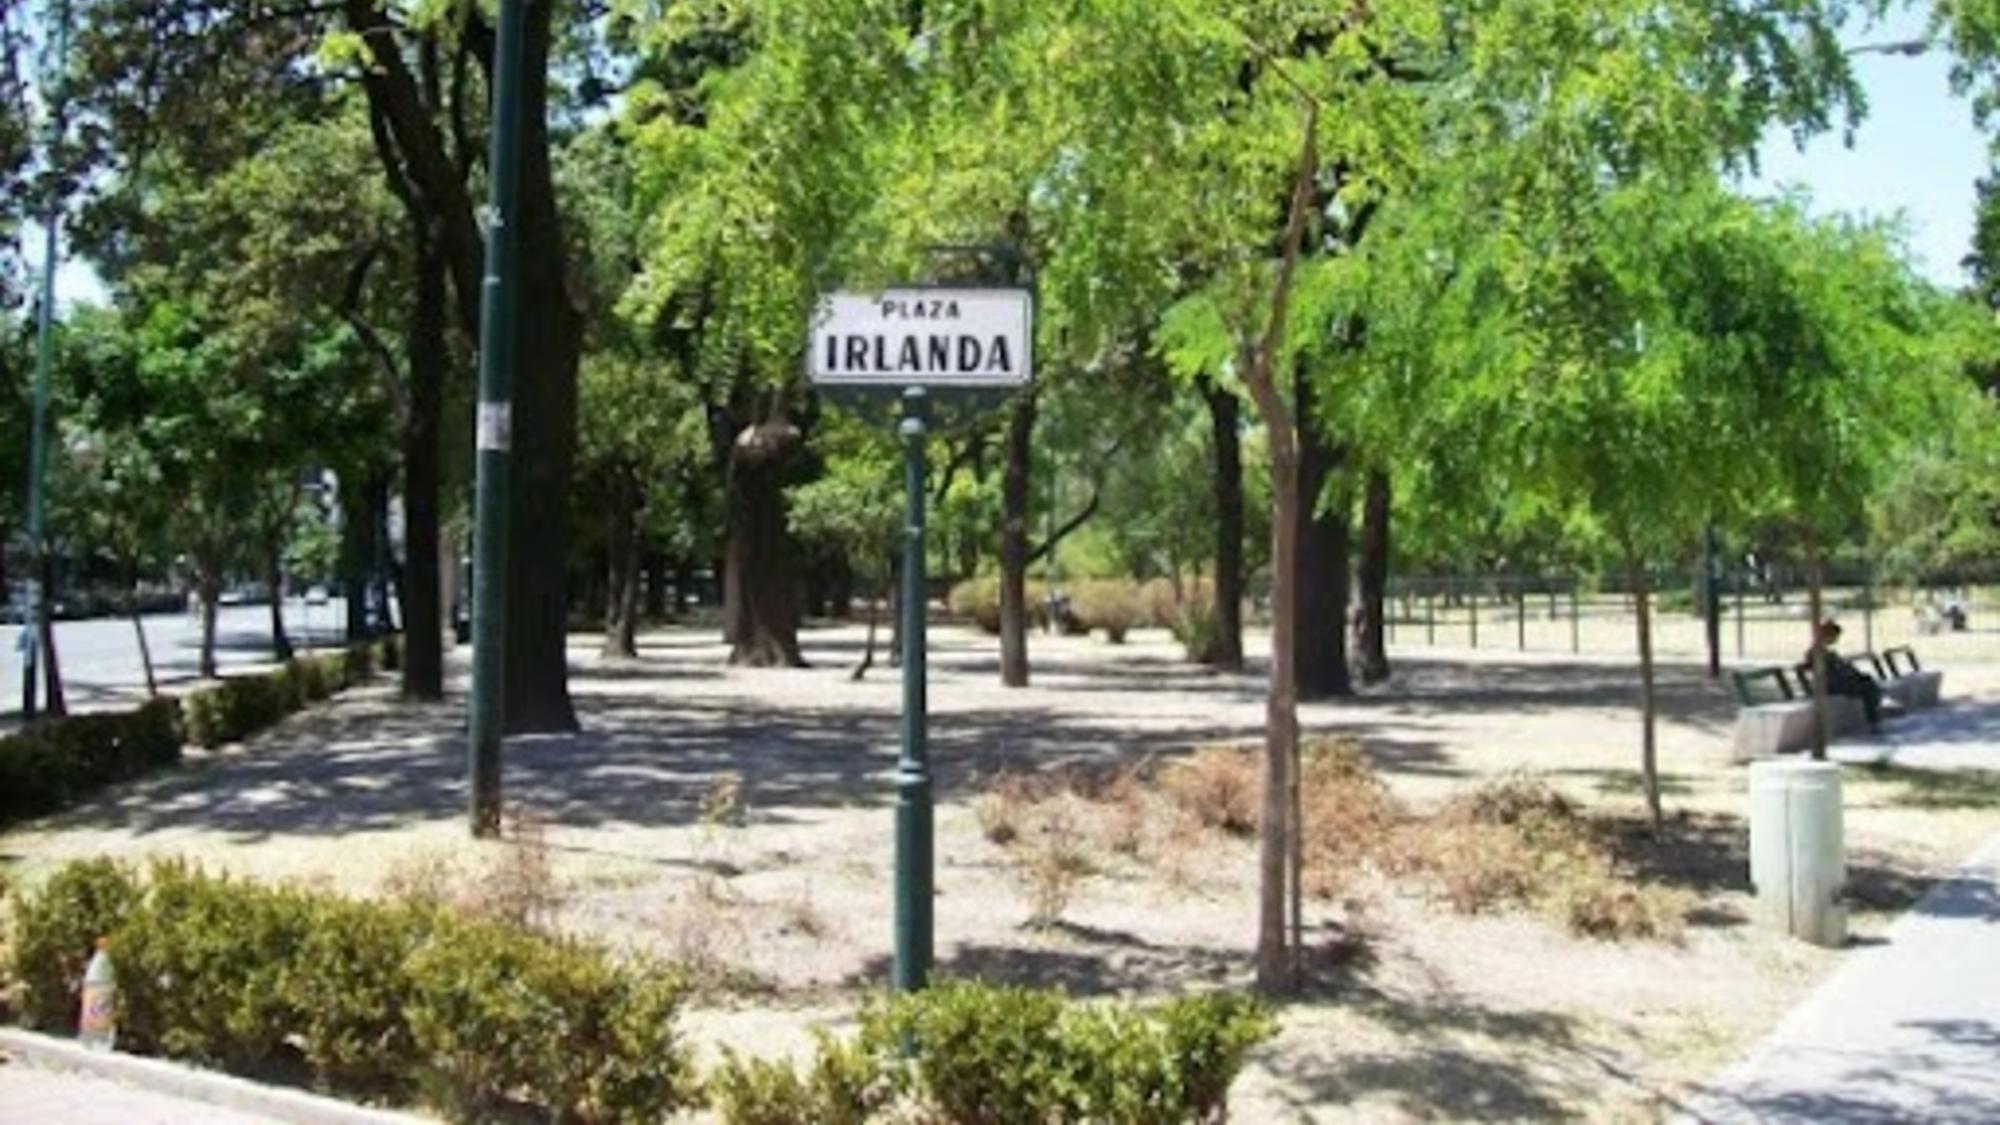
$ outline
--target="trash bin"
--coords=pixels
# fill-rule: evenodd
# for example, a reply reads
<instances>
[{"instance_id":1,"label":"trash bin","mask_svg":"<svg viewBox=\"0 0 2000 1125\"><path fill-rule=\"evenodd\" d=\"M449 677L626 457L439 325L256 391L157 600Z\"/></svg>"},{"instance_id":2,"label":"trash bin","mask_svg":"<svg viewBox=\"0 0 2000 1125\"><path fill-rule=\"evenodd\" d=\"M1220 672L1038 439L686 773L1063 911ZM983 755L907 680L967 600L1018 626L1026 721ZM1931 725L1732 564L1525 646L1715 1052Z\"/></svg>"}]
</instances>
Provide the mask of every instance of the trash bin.
<instances>
[{"instance_id":1,"label":"trash bin","mask_svg":"<svg viewBox=\"0 0 2000 1125\"><path fill-rule=\"evenodd\" d=\"M1808 760L1781 760L1754 763L1750 769L1751 834L1750 851L1751 878L1756 898L1755 912L1758 923L1815 945L1837 947L1846 943L1845 868L1840 764Z\"/></svg>"}]
</instances>

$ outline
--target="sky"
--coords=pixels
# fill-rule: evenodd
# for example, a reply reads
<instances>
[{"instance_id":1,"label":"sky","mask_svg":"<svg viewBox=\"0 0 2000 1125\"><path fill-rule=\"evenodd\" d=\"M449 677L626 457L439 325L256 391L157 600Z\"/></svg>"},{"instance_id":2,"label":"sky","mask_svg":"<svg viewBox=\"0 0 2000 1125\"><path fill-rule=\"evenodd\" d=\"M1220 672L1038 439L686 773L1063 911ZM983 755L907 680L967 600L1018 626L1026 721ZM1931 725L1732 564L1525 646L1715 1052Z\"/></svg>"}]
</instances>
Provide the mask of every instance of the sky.
<instances>
[{"instance_id":1,"label":"sky","mask_svg":"<svg viewBox=\"0 0 2000 1125\"><path fill-rule=\"evenodd\" d=\"M1764 195L1795 187L1808 193L1815 211L1902 219L1908 234L1912 258L1924 275L1943 286L1958 287L1967 279L1960 262L1971 247L1975 182L1988 168L1987 145L1972 124L1969 105L1949 92L1947 54L1936 50L1920 57L1874 54L1855 55L1854 64L1870 106L1850 145L1838 132L1815 137L1801 150L1784 129L1771 130L1761 147L1759 175L1739 184L1747 194ZM1851 45L1903 42L1922 36L1924 13L1901 10L1880 26L1851 29L1846 38ZM104 300L104 286L87 264L69 262L58 272L58 305Z\"/></svg>"},{"instance_id":2,"label":"sky","mask_svg":"<svg viewBox=\"0 0 2000 1125\"><path fill-rule=\"evenodd\" d=\"M1913 259L1927 278L1954 288L1967 279L1960 263L1971 247L1976 180L1988 169L1987 145L1972 124L1970 105L1949 92L1949 56L1935 49L1920 57L1874 54L1857 55L1852 59L1870 105L1850 148L1837 133L1814 137L1802 151L1782 128L1767 135L1760 154L1761 175L1742 187L1752 194L1769 194L1791 185L1809 192L1816 212L1903 218ZM1909 41L1923 34L1923 14L1902 11L1880 27L1853 30L1845 37L1851 45Z\"/></svg>"}]
</instances>

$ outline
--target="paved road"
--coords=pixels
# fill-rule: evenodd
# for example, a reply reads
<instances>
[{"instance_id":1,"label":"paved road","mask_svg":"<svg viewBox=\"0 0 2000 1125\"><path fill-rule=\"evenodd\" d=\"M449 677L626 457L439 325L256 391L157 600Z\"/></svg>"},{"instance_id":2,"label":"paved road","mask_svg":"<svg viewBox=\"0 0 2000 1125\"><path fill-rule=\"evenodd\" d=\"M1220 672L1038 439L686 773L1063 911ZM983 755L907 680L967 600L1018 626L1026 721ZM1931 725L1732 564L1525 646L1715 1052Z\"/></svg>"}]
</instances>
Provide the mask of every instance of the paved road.
<instances>
[{"instance_id":1,"label":"paved road","mask_svg":"<svg viewBox=\"0 0 2000 1125\"><path fill-rule=\"evenodd\" d=\"M225 1125L271 1125L273 1119L242 1113L76 1072L58 1071L20 1063L0 1063L0 1125Z\"/></svg>"},{"instance_id":2,"label":"paved road","mask_svg":"<svg viewBox=\"0 0 2000 1125\"><path fill-rule=\"evenodd\" d=\"M74 710L130 699L143 691L144 677L134 629L128 618L58 622L55 638L68 702ZM223 670L256 666L271 661L269 605L221 607L217 618L217 660ZM195 679L199 654L199 624L187 613L151 614L143 619L157 674L163 685ZM344 600L335 598L328 604L309 606L300 599L290 599L284 607L285 624L295 646L339 644L345 624ZM20 704L21 662L16 643L20 627L5 625L0 646L0 715L18 712Z\"/></svg>"}]
</instances>

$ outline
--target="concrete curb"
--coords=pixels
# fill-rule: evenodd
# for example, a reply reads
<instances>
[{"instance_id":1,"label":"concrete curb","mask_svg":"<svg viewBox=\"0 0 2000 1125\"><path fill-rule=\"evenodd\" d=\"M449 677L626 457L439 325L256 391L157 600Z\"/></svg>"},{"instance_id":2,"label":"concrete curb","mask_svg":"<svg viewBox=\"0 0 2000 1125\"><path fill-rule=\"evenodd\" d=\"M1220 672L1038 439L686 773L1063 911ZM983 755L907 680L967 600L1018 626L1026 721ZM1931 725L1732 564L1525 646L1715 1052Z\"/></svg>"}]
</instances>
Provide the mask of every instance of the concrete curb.
<instances>
[{"instance_id":1,"label":"concrete curb","mask_svg":"<svg viewBox=\"0 0 2000 1125\"><path fill-rule=\"evenodd\" d=\"M298 1125L434 1125L433 1119L350 1104L300 1090L262 1085L239 1077L196 1069L160 1059L88 1049L73 1041L8 1027L0 1027L0 1049L39 1069L82 1073L181 1099Z\"/></svg>"}]
</instances>

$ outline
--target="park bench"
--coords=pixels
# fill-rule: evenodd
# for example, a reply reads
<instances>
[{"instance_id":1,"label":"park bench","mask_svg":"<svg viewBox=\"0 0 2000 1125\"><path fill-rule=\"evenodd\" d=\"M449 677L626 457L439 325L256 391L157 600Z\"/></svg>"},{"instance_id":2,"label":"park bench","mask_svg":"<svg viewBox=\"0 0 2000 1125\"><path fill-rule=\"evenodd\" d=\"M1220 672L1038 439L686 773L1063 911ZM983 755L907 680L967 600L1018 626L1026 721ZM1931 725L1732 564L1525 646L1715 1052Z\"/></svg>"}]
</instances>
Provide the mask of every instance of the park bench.
<instances>
[{"instance_id":1,"label":"park bench","mask_svg":"<svg viewBox=\"0 0 2000 1125\"><path fill-rule=\"evenodd\" d=\"M1731 677L1741 705L1735 726L1734 759L1741 762L1809 749L1815 741L1815 721L1808 677L1795 668L1789 672L1778 666L1737 670ZM1859 699L1838 696L1827 699L1830 733L1835 737L1866 728L1866 713Z\"/></svg>"},{"instance_id":2,"label":"park bench","mask_svg":"<svg viewBox=\"0 0 2000 1125\"><path fill-rule=\"evenodd\" d=\"M1923 669L1913 649L1908 646L1899 646L1880 653L1865 652L1853 660L1857 665L1872 668L1875 680L1881 685L1884 699L1904 711L1913 710L1937 705L1941 697L1942 671ZM1795 671L1802 695L1811 695L1811 665L1805 661L1796 666Z\"/></svg>"},{"instance_id":3,"label":"park bench","mask_svg":"<svg viewBox=\"0 0 2000 1125\"><path fill-rule=\"evenodd\" d=\"M1879 658L1869 653L1882 684L1885 696L1910 710L1938 705L1941 698L1942 670L1922 668L1913 649L1908 646L1898 646L1884 651Z\"/></svg>"}]
</instances>

